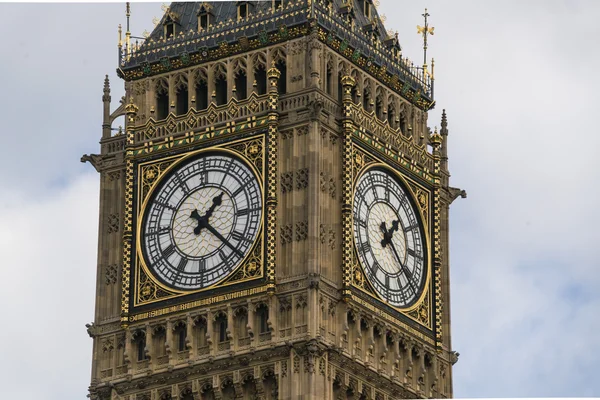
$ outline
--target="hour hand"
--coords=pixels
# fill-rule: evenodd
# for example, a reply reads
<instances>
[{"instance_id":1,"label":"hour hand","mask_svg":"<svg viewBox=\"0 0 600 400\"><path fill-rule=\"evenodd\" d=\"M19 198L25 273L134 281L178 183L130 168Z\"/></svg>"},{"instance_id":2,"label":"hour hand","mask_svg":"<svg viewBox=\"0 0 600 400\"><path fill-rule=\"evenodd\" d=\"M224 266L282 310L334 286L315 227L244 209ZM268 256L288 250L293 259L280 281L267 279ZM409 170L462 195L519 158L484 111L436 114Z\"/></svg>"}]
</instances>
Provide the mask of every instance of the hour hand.
<instances>
[{"instance_id":1,"label":"hour hand","mask_svg":"<svg viewBox=\"0 0 600 400\"><path fill-rule=\"evenodd\" d=\"M388 231L387 227L385 222L381 222L380 228L383 233L383 238L381 241L381 246L385 249L386 245L391 243L392 234L393 232L393 228Z\"/></svg>"},{"instance_id":2,"label":"hour hand","mask_svg":"<svg viewBox=\"0 0 600 400\"><path fill-rule=\"evenodd\" d=\"M198 221L200 221L201 217L198 212L196 208L195 210L191 212L190 218L192 218Z\"/></svg>"},{"instance_id":3,"label":"hour hand","mask_svg":"<svg viewBox=\"0 0 600 400\"><path fill-rule=\"evenodd\" d=\"M192 218L196 220L198 224L194 229L194 233L195 235L199 235L203 227L205 227L206 223L206 217L204 217L200 216L196 208L195 210L191 212L190 218Z\"/></svg>"}]
</instances>

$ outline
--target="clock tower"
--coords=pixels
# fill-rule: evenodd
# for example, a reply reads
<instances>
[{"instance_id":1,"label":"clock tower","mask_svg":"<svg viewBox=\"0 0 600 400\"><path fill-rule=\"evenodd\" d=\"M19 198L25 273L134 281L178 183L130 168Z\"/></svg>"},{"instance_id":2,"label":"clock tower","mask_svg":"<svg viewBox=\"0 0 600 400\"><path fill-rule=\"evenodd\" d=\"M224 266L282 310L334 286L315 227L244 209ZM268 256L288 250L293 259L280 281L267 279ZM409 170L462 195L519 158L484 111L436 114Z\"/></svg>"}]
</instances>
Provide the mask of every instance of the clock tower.
<instances>
[{"instance_id":1,"label":"clock tower","mask_svg":"<svg viewBox=\"0 0 600 400\"><path fill-rule=\"evenodd\" d=\"M133 45L128 27L118 46L118 74L125 82L125 97L112 113L108 76L104 84L104 116L100 153L82 156L100 172L100 213L95 316L87 331L94 341L90 398L95 400L206 399L394 399L452 396L452 366L458 358L451 348L448 237L449 204L465 192L449 186L446 113L442 115L440 131L427 127L428 111L434 107L433 74L425 64L418 68L403 58L397 36L388 35L371 0L268 0L264 1L172 2L151 34L139 45ZM125 117L124 130L112 129L117 117Z\"/></svg>"}]
</instances>

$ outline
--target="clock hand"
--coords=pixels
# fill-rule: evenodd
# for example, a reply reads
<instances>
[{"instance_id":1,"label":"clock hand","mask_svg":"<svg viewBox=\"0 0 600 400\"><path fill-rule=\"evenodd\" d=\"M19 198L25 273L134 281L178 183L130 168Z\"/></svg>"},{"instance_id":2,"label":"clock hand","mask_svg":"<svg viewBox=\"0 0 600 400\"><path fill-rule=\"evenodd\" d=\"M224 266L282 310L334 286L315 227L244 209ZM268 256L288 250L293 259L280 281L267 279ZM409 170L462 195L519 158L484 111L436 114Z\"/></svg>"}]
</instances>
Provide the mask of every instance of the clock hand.
<instances>
[{"instance_id":1,"label":"clock hand","mask_svg":"<svg viewBox=\"0 0 600 400\"><path fill-rule=\"evenodd\" d=\"M393 222L392 220L392 226L393 227L388 230L387 230L385 222L383 222L380 226L381 229L384 234L384 237L381 242L382 247L386 248L385 247L386 245L391 243L391 240L393 236L394 231L398 230L399 221L398 220L394 220Z\"/></svg>"},{"instance_id":2,"label":"clock hand","mask_svg":"<svg viewBox=\"0 0 600 400\"><path fill-rule=\"evenodd\" d=\"M229 247L237 254L241 257L243 257L243 254L236 248L211 225L206 222L204 226L220 240Z\"/></svg>"},{"instance_id":3,"label":"clock hand","mask_svg":"<svg viewBox=\"0 0 600 400\"><path fill-rule=\"evenodd\" d=\"M218 206L222 204L222 199L224 192L221 192L219 195L213 198L213 202L209 209L207 211L204 217L205 217L207 221L211 217L216 206Z\"/></svg>"},{"instance_id":4,"label":"clock hand","mask_svg":"<svg viewBox=\"0 0 600 400\"><path fill-rule=\"evenodd\" d=\"M194 234L199 235L202 229L208 224L208 220L212 215L216 206L221 205L222 203L222 197L225 192L220 192L222 193L213 198L213 202L207 211L204 216L200 216L196 208L189 217L197 220L198 224L194 229Z\"/></svg>"},{"instance_id":5,"label":"clock hand","mask_svg":"<svg viewBox=\"0 0 600 400\"><path fill-rule=\"evenodd\" d=\"M400 265L402 270L406 276L408 282L415 293L417 292L412 280L413 278L412 274L408 268L403 264L399 256L391 239L394 231L398 229L398 221L392 221L392 228L387 231L385 221L380 226L385 238L381 242L383 248L388 244L389 244L393 252L395 257Z\"/></svg>"}]
</instances>

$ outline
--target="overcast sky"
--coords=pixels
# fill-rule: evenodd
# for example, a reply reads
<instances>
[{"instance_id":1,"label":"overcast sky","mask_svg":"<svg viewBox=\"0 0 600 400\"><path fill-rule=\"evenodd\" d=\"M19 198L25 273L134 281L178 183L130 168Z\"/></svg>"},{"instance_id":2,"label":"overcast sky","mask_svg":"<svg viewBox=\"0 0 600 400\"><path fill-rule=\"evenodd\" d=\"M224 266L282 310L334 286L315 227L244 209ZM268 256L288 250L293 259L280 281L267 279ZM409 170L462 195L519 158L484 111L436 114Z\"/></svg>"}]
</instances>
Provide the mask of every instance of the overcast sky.
<instances>
[{"instance_id":1,"label":"overcast sky","mask_svg":"<svg viewBox=\"0 0 600 400\"><path fill-rule=\"evenodd\" d=\"M537 1L381 0L380 11L387 16L386 27L398 31L404 54L419 64L422 59L421 43L415 29L426 6L435 32L429 43L428 56L436 58L436 109L430 112L429 126L438 126L443 107L448 112L451 185L465 189L469 198L457 200L451 207L451 295L453 347L462 355L454 368L455 397L600 396L600 216L598 108L600 104L600 50L600 2L556 0ZM2 273L0 355L2 398L39 399L84 399L90 381L91 343L84 326L93 319L98 217L99 176L90 165L78 162L83 153L99 153L102 110L102 86L105 73L111 77L113 110L124 90L115 73L117 65L117 25L124 22L124 4L0 4L0 54L0 115L3 121L0 130L0 269ZM161 16L160 4L132 4L132 30L135 36L153 28L152 18Z\"/></svg>"}]
</instances>

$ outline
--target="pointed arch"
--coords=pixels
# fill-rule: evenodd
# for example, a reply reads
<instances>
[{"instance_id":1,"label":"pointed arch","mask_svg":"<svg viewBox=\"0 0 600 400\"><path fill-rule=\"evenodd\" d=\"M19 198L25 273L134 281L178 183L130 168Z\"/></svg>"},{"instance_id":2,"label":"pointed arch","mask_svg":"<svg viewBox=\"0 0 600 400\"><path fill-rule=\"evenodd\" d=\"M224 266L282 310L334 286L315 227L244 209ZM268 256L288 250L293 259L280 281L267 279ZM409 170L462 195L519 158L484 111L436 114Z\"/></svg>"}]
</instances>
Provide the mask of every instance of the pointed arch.
<instances>
[{"instance_id":1,"label":"pointed arch","mask_svg":"<svg viewBox=\"0 0 600 400\"><path fill-rule=\"evenodd\" d=\"M225 63L216 63L213 67L213 73L215 92L215 99L217 105L222 105L228 102L227 95L227 69Z\"/></svg>"},{"instance_id":2,"label":"pointed arch","mask_svg":"<svg viewBox=\"0 0 600 400\"><path fill-rule=\"evenodd\" d=\"M169 83L167 78L163 77L156 80L154 86L156 99L156 116L157 120L161 120L166 118L169 113Z\"/></svg>"},{"instance_id":3,"label":"pointed arch","mask_svg":"<svg viewBox=\"0 0 600 400\"><path fill-rule=\"evenodd\" d=\"M247 65L245 57L241 57L234 60L232 64L233 70L232 68L234 79L237 99L240 100L247 98Z\"/></svg>"},{"instance_id":4,"label":"pointed arch","mask_svg":"<svg viewBox=\"0 0 600 400\"><path fill-rule=\"evenodd\" d=\"M194 84L195 94L194 101L196 110L203 110L207 108L209 103L208 82L208 74L206 68L199 68L194 74Z\"/></svg>"},{"instance_id":5,"label":"pointed arch","mask_svg":"<svg viewBox=\"0 0 600 400\"><path fill-rule=\"evenodd\" d=\"M189 96L188 89L188 80L186 74L178 74L174 77L173 81L176 98L176 115L182 115L187 113L188 109Z\"/></svg>"}]
</instances>

